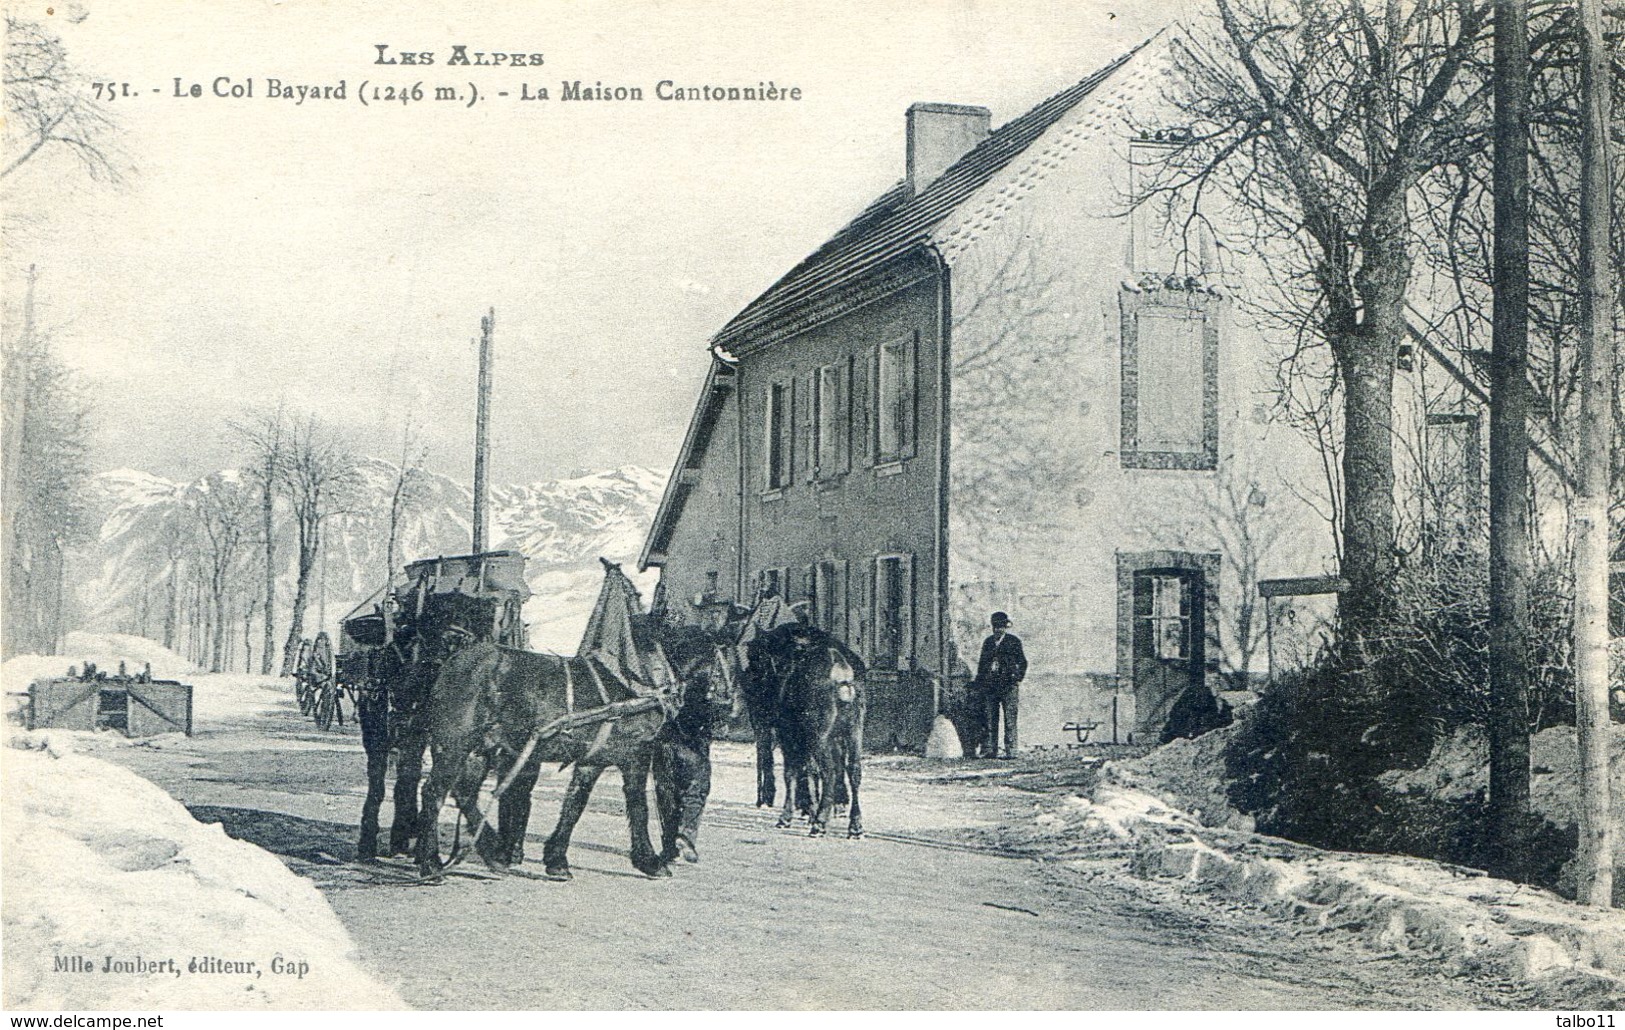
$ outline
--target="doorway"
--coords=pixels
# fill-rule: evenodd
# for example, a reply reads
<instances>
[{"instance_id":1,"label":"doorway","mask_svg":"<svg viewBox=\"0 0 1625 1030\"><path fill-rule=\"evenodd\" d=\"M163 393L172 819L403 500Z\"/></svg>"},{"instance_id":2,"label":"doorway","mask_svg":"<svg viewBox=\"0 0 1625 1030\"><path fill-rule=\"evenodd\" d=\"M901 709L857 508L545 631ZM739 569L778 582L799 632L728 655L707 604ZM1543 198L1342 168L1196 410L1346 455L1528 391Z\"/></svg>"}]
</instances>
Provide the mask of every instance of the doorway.
<instances>
[{"instance_id":1,"label":"doorway","mask_svg":"<svg viewBox=\"0 0 1625 1030\"><path fill-rule=\"evenodd\" d=\"M1146 744L1160 741L1180 700L1194 690L1206 690L1204 679L1206 626L1204 573L1199 569L1165 567L1134 570L1132 585L1132 679L1134 695L1135 739Z\"/></svg>"}]
</instances>

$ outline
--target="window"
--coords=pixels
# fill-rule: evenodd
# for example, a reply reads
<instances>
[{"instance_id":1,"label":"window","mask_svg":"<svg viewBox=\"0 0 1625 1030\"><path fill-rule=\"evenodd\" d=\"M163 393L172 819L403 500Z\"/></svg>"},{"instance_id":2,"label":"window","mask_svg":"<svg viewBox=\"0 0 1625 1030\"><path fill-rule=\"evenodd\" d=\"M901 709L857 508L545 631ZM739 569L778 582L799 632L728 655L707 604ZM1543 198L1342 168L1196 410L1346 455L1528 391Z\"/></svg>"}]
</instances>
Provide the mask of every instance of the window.
<instances>
[{"instance_id":1,"label":"window","mask_svg":"<svg viewBox=\"0 0 1625 1030\"><path fill-rule=\"evenodd\" d=\"M874 634L873 657L876 668L902 670L907 669L913 657L913 617L914 611L912 555L886 555L876 559L874 567Z\"/></svg>"},{"instance_id":2,"label":"window","mask_svg":"<svg viewBox=\"0 0 1625 1030\"><path fill-rule=\"evenodd\" d=\"M874 457L877 464L912 457L915 447L917 396L916 382L917 333L909 333L886 342L876 349L874 360L875 401L873 411L875 419L874 436Z\"/></svg>"},{"instance_id":3,"label":"window","mask_svg":"<svg viewBox=\"0 0 1625 1030\"><path fill-rule=\"evenodd\" d=\"M1136 636L1151 657L1162 659L1182 659L1190 657L1190 594L1183 577L1169 573L1145 573L1137 577L1135 596L1136 617L1141 623Z\"/></svg>"},{"instance_id":4,"label":"window","mask_svg":"<svg viewBox=\"0 0 1625 1030\"><path fill-rule=\"evenodd\" d=\"M764 443L766 462L766 489L771 490L782 489L792 483L793 455L793 413L792 406L793 392L790 383L779 382L769 385L765 403L765 416L766 437Z\"/></svg>"},{"instance_id":5,"label":"window","mask_svg":"<svg viewBox=\"0 0 1625 1030\"><path fill-rule=\"evenodd\" d=\"M1218 367L1217 298L1200 290L1125 290L1122 294L1122 463L1126 468L1214 469L1217 464L1218 441L1217 386Z\"/></svg>"},{"instance_id":6,"label":"window","mask_svg":"<svg viewBox=\"0 0 1625 1030\"><path fill-rule=\"evenodd\" d=\"M1486 497L1482 469L1479 416L1473 413L1430 412L1426 424L1426 544L1433 554L1464 554L1479 536Z\"/></svg>"},{"instance_id":7,"label":"window","mask_svg":"<svg viewBox=\"0 0 1625 1030\"><path fill-rule=\"evenodd\" d=\"M850 465L850 433L852 418L850 359L821 367L813 378L813 439L811 447L815 462L815 475L819 478L826 478L846 472Z\"/></svg>"},{"instance_id":8,"label":"window","mask_svg":"<svg viewBox=\"0 0 1625 1030\"><path fill-rule=\"evenodd\" d=\"M846 561L826 560L815 564L810 596L814 624L820 628L844 640L849 639L847 588L848 565Z\"/></svg>"}]
</instances>

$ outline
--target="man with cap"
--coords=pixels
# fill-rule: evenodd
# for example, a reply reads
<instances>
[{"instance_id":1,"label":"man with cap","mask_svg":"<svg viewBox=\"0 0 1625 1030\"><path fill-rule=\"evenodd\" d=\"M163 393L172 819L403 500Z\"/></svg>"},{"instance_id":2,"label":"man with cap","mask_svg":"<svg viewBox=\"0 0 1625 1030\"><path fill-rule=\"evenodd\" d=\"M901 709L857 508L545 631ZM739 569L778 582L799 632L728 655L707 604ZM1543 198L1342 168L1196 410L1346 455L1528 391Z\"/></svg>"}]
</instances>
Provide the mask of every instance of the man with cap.
<instances>
[{"instance_id":1,"label":"man with cap","mask_svg":"<svg viewBox=\"0 0 1625 1030\"><path fill-rule=\"evenodd\" d=\"M983 641L975 683L983 701L987 736L983 757L1013 758L1017 739L1017 713L1019 698L1019 686L1029 666L1020 639L1008 631L1012 621L1004 611L992 613L990 620L992 633ZM1004 720L1003 751L999 750L999 723L1001 712Z\"/></svg>"}]
</instances>

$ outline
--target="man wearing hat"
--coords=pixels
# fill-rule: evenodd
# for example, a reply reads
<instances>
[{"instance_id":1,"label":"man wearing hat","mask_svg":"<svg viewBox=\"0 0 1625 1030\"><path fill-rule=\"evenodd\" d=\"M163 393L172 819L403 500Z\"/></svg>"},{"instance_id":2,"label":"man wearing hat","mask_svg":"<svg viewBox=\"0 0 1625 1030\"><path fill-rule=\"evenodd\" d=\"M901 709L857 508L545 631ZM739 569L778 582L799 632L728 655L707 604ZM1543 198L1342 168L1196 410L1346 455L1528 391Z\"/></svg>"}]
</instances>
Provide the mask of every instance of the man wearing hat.
<instances>
[{"instance_id":1,"label":"man wearing hat","mask_svg":"<svg viewBox=\"0 0 1625 1030\"><path fill-rule=\"evenodd\" d=\"M987 735L983 757L1013 758L1017 739L1017 714L1020 684L1026 673L1028 664L1020 639L1008 631L1012 621L1004 611L992 613L990 620L992 632L982 644L975 684L983 700ZM1002 711L1004 722L1004 740L1002 754L999 749L999 720Z\"/></svg>"}]
</instances>

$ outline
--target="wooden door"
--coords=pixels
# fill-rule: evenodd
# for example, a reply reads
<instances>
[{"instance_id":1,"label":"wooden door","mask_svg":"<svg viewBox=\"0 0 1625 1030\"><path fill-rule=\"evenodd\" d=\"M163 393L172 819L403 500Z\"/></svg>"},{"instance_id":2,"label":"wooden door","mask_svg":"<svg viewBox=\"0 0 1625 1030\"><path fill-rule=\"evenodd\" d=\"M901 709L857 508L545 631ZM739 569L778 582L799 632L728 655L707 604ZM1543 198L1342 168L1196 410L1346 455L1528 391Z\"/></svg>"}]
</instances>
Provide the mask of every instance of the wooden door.
<instances>
[{"instance_id":1,"label":"wooden door","mask_svg":"<svg viewBox=\"0 0 1625 1030\"><path fill-rule=\"evenodd\" d=\"M1176 703L1189 690L1203 688L1203 577L1201 571L1185 569L1148 569L1135 572L1133 582L1133 666L1136 742L1158 743Z\"/></svg>"}]
</instances>

